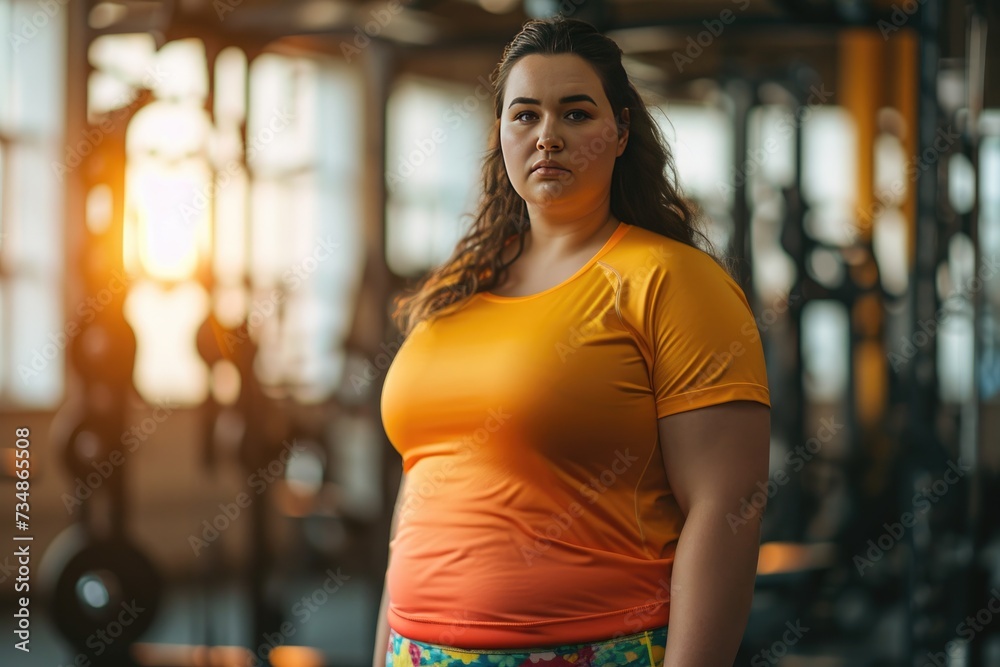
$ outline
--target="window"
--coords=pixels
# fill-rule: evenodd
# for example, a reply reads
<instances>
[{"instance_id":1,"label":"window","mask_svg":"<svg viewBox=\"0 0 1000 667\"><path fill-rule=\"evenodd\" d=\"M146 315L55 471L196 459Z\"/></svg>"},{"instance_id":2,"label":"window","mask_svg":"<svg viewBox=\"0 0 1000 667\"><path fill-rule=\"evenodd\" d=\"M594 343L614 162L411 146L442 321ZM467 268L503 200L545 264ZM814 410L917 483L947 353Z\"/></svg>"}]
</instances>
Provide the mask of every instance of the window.
<instances>
[{"instance_id":1,"label":"window","mask_svg":"<svg viewBox=\"0 0 1000 667\"><path fill-rule=\"evenodd\" d=\"M224 326L234 329L246 318L257 353L254 370L262 384L287 388L293 398L303 401L321 400L338 388L344 353L339 342L346 334L361 271L361 226L357 220L361 82L358 71L330 60L264 54L249 65L243 52L233 46L223 51L209 73L204 46L198 39L176 40L154 52L140 35L108 35L95 42L90 59L99 68L91 82L92 103L113 108L107 100L139 78L153 91L153 100L132 117L126 135L126 175L123 241L125 270L132 280L124 312L138 339L134 384L147 401L197 405L212 391L220 402L228 403L238 394L238 377L224 360L207 367L194 345L196 332L212 311ZM204 109L211 76L216 86L213 114ZM245 147L239 130L245 121L247 130Z\"/></svg>"},{"instance_id":2,"label":"window","mask_svg":"<svg viewBox=\"0 0 1000 667\"><path fill-rule=\"evenodd\" d=\"M474 88L455 86L410 77L401 80L390 97L387 113L387 264L396 274L407 276L416 275L446 260L457 243L471 225L471 217L462 217L467 213L472 214L478 201L482 158L486 151L489 129L493 121L492 92L481 82Z\"/></svg>"},{"instance_id":3,"label":"window","mask_svg":"<svg viewBox=\"0 0 1000 667\"><path fill-rule=\"evenodd\" d=\"M58 4L50 15L38 3L15 0L0 0L0 35L5 36L0 51L0 408L54 409L62 401L64 389L64 363L67 339L62 323L63 243L62 186L56 166L63 162L64 108L65 15Z\"/></svg>"}]
</instances>

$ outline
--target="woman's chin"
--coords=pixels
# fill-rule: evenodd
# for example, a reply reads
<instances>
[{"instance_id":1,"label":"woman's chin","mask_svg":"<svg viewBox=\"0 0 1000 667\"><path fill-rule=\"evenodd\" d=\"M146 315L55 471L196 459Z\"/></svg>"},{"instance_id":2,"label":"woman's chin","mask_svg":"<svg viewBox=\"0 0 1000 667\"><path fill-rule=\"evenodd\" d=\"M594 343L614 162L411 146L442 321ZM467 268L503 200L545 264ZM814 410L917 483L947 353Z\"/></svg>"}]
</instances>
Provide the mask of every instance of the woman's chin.
<instances>
[{"instance_id":1,"label":"woman's chin","mask_svg":"<svg viewBox=\"0 0 1000 667\"><path fill-rule=\"evenodd\" d=\"M574 191L555 181L540 184L533 188L528 197L524 198L527 202L541 209L564 205L574 199L573 195Z\"/></svg>"}]
</instances>

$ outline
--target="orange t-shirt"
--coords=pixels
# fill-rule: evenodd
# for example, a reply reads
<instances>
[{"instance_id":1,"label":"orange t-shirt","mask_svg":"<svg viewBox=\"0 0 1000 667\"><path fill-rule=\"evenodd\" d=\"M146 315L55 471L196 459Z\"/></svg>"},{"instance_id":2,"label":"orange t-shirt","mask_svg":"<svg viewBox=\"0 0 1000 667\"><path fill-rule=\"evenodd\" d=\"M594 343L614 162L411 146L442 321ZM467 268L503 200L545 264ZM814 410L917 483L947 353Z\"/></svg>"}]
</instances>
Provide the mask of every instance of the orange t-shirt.
<instances>
[{"instance_id":1,"label":"orange t-shirt","mask_svg":"<svg viewBox=\"0 0 1000 667\"><path fill-rule=\"evenodd\" d=\"M750 400L770 405L763 352L753 314L741 288L703 251L623 221L595 256L563 283L533 295L512 298L478 292L450 315L419 324L403 342L387 372L381 396L382 421L389 440L401 456L407 482L387 572L389 626L410 639L465 648L517 648L550 646L612 638L667 624L671 570L683 516L671 492L663 462L657 418L727 401Z\"/></svg>"}]
</instances>

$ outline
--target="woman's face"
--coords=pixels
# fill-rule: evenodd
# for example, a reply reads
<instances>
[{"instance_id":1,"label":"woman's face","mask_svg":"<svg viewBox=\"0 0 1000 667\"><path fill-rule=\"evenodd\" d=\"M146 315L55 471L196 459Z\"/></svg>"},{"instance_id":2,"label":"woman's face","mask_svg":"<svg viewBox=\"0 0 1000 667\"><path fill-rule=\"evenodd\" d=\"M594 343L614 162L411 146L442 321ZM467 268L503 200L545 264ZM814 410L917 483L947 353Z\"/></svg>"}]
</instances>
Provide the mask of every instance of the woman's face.
<instances>
[{"instance_id":1,"label":"woman's face","mask_svg":"<svg viewBox=\"0 0 1000 667\"><path fill-rule=\"evenodd\" d=\"M545 55L531 54L518 60L509 73L502 105L500 124L500 144L507 173L514 188L530 207L542 207L568 215L582 215L597 208L610 198L611 179L616 159L624 150L628 137L627 129L620 136L610 103L605 94L598 74L586 60L574 54ZM541 160L551 160L558 166L553 169L534 169ZM627 121L627 110L622 118Z\"/></svg>"}]
</instances>

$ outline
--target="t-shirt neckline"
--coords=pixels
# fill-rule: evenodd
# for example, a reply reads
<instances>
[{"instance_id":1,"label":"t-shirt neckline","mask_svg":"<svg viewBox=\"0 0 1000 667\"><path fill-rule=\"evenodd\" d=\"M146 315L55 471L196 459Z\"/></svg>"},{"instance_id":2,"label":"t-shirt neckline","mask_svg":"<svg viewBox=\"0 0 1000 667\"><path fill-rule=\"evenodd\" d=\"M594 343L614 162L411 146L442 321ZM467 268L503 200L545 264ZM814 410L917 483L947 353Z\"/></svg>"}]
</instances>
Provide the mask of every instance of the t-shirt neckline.
<instances>
[{"instance_id":1,"label":"t-shirt neckline","mask_svg":"<svg viewBox=\"0 0 1000 667\"><path fill-rule=\"evenodd\" d=\"M596 262L616 245L632 225L620 220L618 225L613 233L591 259L578 269L575 273L558 284L534 294L517 296L509 296L497 295L487 291L478 292L477 295L488 301L501 302L517 302L530 300L544 296L560 289L572 282L589 270Z\"/></svg>"}]
</instances>

